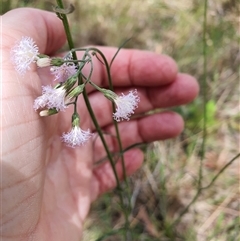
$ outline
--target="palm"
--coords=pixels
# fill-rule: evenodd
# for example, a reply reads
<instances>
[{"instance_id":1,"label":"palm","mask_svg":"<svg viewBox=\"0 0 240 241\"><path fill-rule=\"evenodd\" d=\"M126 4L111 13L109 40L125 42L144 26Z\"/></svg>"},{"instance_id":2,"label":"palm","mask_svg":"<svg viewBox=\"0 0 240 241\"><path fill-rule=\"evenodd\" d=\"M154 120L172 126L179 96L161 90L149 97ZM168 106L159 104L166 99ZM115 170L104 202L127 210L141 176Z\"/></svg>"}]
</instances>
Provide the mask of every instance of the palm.
<instances>
[{"instance_id":1,"label":"palm","mask_svg":"<svg viewBox=\"0 0 240 241\"><path fill-rule=\"evenodd\" d=\"M92 199L92 193L97 194L96 184L94 185L95 180L92 174L92 155L91 146L87 146L78 150L74 150L64 146L57 137L54 143L47 148L47 153L49 157L46 159L47 165L46 164L45 182L43 196L43 205L41 211L41 222L39 223L40 233L46 235L45 240L77 240L81 233L83 220L84 220L89 210ZM54 227L50 229L49 228L54 222ZM43 228L44 232L40 229Z\"/></svg>"},{"instance_id":2,"label":"palm","mask_svg":"<svg viewBox=\"0 0 240 241\"><path fill-rule=\"evenodd\" d=\"M92 174L93 155L91 142L83 148L77 149L73 149L65 146L61 141L60 136L62 132L69 130L71 115L67 113L63 115L41 118L32 109L34 90L30 88L26 81L22 82L13 77L12 82L7 80L4 84L6 90L12 90L4 92L3 105L4 120L8 120L3 125L4 129L3 138L6 142L4 145L3 158L4 161L11 159L3 168L4 180L3 188L14 184L18 190L24 190L27 186L27 190L23 194L22 198L25 199L22 204L30 207L32 216L29 221L33 224L37 224L36 228L42 235L46 235L45 240L75 240L81 230L82 222L85 218L88 212L91 201L99 194L99 187L101 184ZM32 72L29 76L34 86L41 82L36 74ZM14 176L13 183L6 182L9 175ZM12 136L11 141L7 142L8 138L10 138L9 133L17 134L17 138ZM14 92L21 90L21 98L16 97ZM23 234L28 230L21 229ZM83 120L88 125L89 120ZM56 233L54 239L52 236L55 231ZM17 155L17 160L12 154ZM18 116L13 117L13 113ZM66 121L62 120L65 116Z\"/></svg>"},{"instance_id":3,"label":"palm","mask_svg":"<svg viewBox=\"0 0 240 241\"><path fill-rule=\"evenodd\" d=\"M29 78L12 78L11 82L6 76L4 86L8 91L4 92L3 105L4 119L12 122L10 126L7 122L2 124L5 126L3 139L8 139L7 134L13 133L12 141L4 146L5 160L14 160L13 155L18 157L19 168L16 168L16 163L12 162L8 162L8 166L3 166L3 172L6 176L6 181L8 175L13 175L14 179L13 183L7 183L3 186L16 185L18 189L23 190L27 187L23 197L31 197L25 199L23 205L30 206L32 216L29 220L30 223L35 224L34 228L39 235L45 235L43 240L76 240L81 232L82 223L88 213L91 202L102 192L112 188L115 183L109 164L102 165L93 171L93 161L99 159L104 152L100 145L100 141L95 141L93 146L91 141L83 147L75 149L69 148L62 142L60 137L62 133L68 131L71 125L71 117L72 111L70 107L63 113L49 117L39 117L38 113L33 111L33 102L36 97L35 93L41 89L40 84L42 77L34 71L27 75ZM84 107L79 112L82 117L81 122L86 128L93 125ZM136 150L129 153L135 154L135 161L132 161L132 167L129 166L129 170L137 168L141 161L141 153ZM98 98L96 93L90 93L90 100ZM17 94L21 89L21 97L19 100ZM29 231L21 229L22 235ZM12 113L16 113L17 117L13 118ZM15 75L15 70L12 68L12 75ZM10 152L16 147L17 152ZM14 138L17 132L18 139ZM103 104L111 102L105 102L102 98ZM107 120L111 120L111 114ZM11 174L8 174L11 167Z\"/></svg>"}]
</instances>

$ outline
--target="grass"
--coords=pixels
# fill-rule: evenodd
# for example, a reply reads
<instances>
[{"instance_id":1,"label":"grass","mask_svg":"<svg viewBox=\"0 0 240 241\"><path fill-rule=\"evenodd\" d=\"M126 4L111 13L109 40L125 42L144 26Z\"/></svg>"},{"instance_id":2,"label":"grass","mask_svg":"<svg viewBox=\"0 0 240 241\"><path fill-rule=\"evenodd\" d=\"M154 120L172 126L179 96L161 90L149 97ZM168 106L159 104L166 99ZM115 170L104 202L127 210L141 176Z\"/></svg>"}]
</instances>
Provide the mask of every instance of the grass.
<instances>
[{"instance_id":1,"label":"grass","mask_svg":"<svg viewBox=\"0 0 240 241\"><path fill-rule=\"evenodd\" d=\"M175 108L185 118L186 126L184 132L176 139L151 143L145 152L145 161L142 169L130 178L130 183L134 204L133 217L130 225L134 231L134 240L170 240L199 241L235 241L240 239L239 231L239 158L223 172L212 186L204 191L175 226L170 225L192 199L196 192L202 139L203 97L201 92L197 100L187 106ZM118 46L131 36L131 41L127 43L126 47L144 49L170 55L177 61L180 71L192 74L199 80L201 86L203 82L203 57L202 53L203 45L203 1L197 0L150 0L140 1L98 0L78 1L72 1L76 9L74 13L70 16L75 44L81 46L92 44ZM239 64L240 60L239 43L240 37L239 26L239 11L236 0L224 0L212 1L208 0L207 29L206 33L207 41L207 124L207 134L202 182L203 186L208 185L221 168L239 152L239 123L240 119L239 108ZM105 195L93 204L89 217L85 224L83 241L92 241L115 228L120 228L124 221L123 215L115 204L119 201L116 195L112 192ZM2 11L25 5L49 9L51 4L40 1L3 1ZM121 240L116 236L111 236L104 240L112 241Z\"/></svg>"}]
</instances>

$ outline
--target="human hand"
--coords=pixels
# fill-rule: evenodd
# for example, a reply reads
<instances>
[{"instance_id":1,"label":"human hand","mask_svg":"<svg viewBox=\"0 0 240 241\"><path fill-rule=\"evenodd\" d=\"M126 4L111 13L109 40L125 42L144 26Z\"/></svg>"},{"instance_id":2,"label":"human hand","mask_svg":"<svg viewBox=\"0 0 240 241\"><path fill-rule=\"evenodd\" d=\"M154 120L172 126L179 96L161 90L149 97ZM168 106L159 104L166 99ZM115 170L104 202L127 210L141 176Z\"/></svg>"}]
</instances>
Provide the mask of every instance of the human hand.
<instances>
[{"instance_id":1,"label":"human hand","mask_svg":"<svg viewBox=\"0 0 240 241\"><path fill-rule=\"evenodd\" d=\"M16 9L5 14L2 18L2 83L2 110L1 114L2 146L1 200L2 238L6 240L39 240L52 241L79 240L81 236L83 223L88 213L91 203L101 194L115 187L115 179L108 161L96 168L93 167L94 160L98 160L106 154L97 140L94 145L90 140L85 146L73 149L66 146L60 139L61 134L69 130L72 112L69 107L65 112L46 118L40 117L33 109L33 103L35 98L40 95L42 82L47 81L43 73L33 69L23 76L19 76L10 60L10 51L16 41L27 35L35 40L41 53L52 55L65 43L65 36L61 21L53 13L31 9ZM185 104L194 99L198 92L198 86L196 80L188 75L178 73L176 64L171 58L144 51L132 50L121 50L114 62L111 70L115 91L120 93L136 88L141 100L135 114L140 114L158 108L163 108ZM120 123L119 126L124 148L136 142L148 142L170 138L177 136L183 130L183 120L179 115L173 112L167 111ZM101 127L108 132L113 132L111 102L101 97L100 93L88 88L89 98ZM143 153L138 149L131 149L125 153L126 169L128 176L141 166L143 159ZM96 61L94 65L93 81L100 86L107 87L107 80L103 65ZM96 132L81 98L79 98L80 106L81 127ZM113 48L100 48L108 60L111 60L117 49ZM108 144L111 151L118 151L113 141L108 140ZM121 165L117 163L117 170L121 179L122 174Z\"/></svg>"}]
</instances>

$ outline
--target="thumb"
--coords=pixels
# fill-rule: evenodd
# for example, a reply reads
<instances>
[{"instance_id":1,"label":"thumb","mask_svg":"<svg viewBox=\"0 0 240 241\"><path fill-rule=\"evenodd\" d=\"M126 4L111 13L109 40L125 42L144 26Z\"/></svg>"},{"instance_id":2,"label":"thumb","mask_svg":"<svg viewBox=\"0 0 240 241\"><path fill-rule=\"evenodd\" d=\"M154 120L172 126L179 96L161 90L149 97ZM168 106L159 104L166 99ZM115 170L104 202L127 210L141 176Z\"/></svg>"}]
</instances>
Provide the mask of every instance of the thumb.
<instances>
[{"instance_id":1,"label":"thumb","mask_svg":"<svg viewBox=\"0 0 240 241\"><path fill-rule=\"evenodd\" d=\"M39 53L51 55L61 47L65 42L65 35L63 26L61 20L53 13L41 10L28 8L18 8L20 9L15 9L8 12L2 16L2 25L3 43L2 47L5 49L9 49L19 40L24 36L31 37L36 43L39 48Z\"/></svg>"}]
</instances>

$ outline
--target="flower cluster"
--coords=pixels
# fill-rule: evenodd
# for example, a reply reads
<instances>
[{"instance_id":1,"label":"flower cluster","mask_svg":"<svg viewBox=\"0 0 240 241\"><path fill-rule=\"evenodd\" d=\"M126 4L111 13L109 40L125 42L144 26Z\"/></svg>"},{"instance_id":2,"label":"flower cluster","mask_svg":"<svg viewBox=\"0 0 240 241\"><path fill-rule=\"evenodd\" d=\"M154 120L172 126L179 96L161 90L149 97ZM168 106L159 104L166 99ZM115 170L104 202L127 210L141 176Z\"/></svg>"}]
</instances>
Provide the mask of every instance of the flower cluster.
<instances>
[{"instance_id":1,"label":"flower cluster","mask_svg":"<svg viewBox=\"0 0 240 241\"><path fill-rule=\"evenodd\" d=\"M60 111L64 111L68 106L72 104L76 107L78 97L84 90L85 86L89 83L99 91L107 98L115 104L116 108L113 114L113 118L115 121L130 120L130 117L138 106L140 99L136 90L131 90L127 95L123 94L119 95L108 89L101 88L91 81L92 68L88 77L86 77L81 71L85 65L89 63L93 66L92 57L93 55L88 54L89 50L85 52L83 59L79 60L73 60L71 51L63 58L53 58L39 53L39 49L33 39L29 37L23 37L13 48L11 51L11 57L16 70L21 75L25 74L28 69L29 71L31 63L35 63L37 67L41 68L50 66L50 72L55 76L54 80L58 82L55 86L48 85L46 86L42 86L42 94L35 99L33 106L35 111L40 110L40 116L47 116L56 114ZM61 138L69 147L83 146L92 136L89 129L85 131L80 128L80 118L74 107L74 112L72 116L72 127L70 131L66 133L63 133Z\"/></svg>"}]
</instances>

